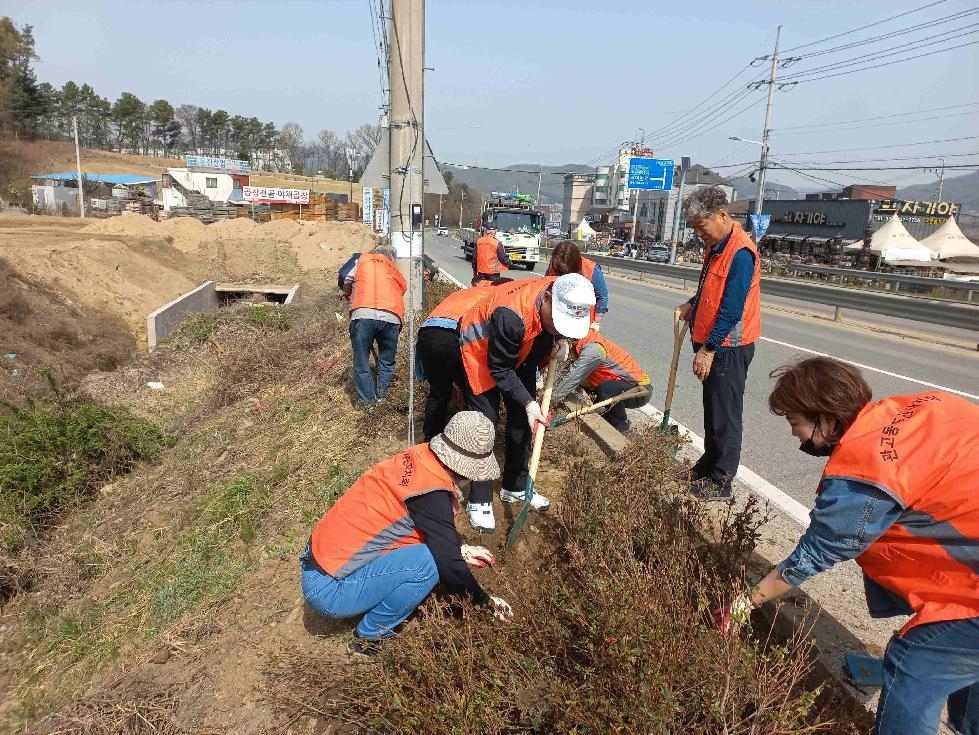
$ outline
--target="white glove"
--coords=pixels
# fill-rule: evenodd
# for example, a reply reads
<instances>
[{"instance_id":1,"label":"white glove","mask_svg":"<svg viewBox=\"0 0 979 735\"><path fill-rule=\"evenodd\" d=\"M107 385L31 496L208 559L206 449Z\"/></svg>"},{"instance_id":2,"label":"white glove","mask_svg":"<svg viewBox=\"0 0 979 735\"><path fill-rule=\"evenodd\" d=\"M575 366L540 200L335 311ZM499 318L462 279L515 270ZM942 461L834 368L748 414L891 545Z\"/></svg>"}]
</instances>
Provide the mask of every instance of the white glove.
<instances>
[{"instance_id":1,"label":"white glove","mask_svg":"<svg viewBox=\"0 0 979 735\"><path fill-rule=\"evenodd\" d=\"M461 545L461 551L462 557L468 565L481 568L494 565L496 560L492 553L484 547L475 545Z\"/></svg>"},{"instance_id":2,"label":"white glove","mask_svg":"<svg viewBox=\"0 0 979 735\"><path fill-rule=\"evenodd\" d=\"M489 596L494 609L493 614L497 619L505 622L512 620L514 616L513 609L507 601L501 597L495 596Z\"/></svg>"},{"instance_id":3,"label":"white glove","mask_svg":"<svg viewBox=\"0 0 979 735\"><path fill-rule=\"evenodd\" d=\"M591 329L597 332L600 332L600 326L601 328L600 322L596 321L593 321L590 326Z\"/></svg>"},{"instance_id":4,"label":"white glove","mask_svg":"<svg viewBox=\"0 0 979 735\"><path fill-rule=\"evenodd\" d=\"M557 360L557 362L562 363L566 362L569 358L570 350L569 344L567 340L562 338L557 341L552 349L551 356Z\"/></svg>"},{"instance_id":5,"label":"white glove","mask_svg":"<svg viewBox=\"0 0 979 735\"><path fill-rule=\"evenodd\" d=\"M545 428L549 425L549 421L544 415L538 402L534 400L525 406L528 422L532 433L536 433L537 424L543 424Z\"/></svg>"},{"instance_id":6,"label":"white glove","mask_svg":"<svg viewBox=\"0 0 979 735\"><path fill-rule=\"evenodd\" d=\"M716 628L726 637L733 631L750 624L750 616L754 606L751 601L751 592L744 592L729 603L713 613L713 618Z\"/></svg>"}]
</instances>

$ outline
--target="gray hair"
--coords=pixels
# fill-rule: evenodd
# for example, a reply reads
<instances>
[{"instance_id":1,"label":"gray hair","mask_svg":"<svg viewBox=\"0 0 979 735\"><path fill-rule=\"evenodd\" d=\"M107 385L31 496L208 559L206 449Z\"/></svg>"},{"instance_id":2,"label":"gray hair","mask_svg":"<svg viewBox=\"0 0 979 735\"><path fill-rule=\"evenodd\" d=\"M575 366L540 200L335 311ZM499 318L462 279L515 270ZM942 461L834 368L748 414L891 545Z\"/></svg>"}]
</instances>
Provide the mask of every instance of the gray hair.
<instances>
[{"instance_id":1,"label":"gray hair","mask_svg":"<svg viewBox=\"0 0 979 735\"><path fill-rule=\"evenodd\" d=\"M397 251L392 245L386 244L376 246L373 250L374 253L382 255L392 260L396 260L397 256Z\"/></svg>"},{"instance_id":2,"label":"gray hair","mask_svg":"<svg viewBox=\"0 0 979 735\"><path fill-rule=\"evenodd\" d=\"M684 199L682 211L685 220L708 218L716 215L719 210L727 206L728 200L725 192L720 186L712 185L697 189Z\"/></svg>"}]
</instances>

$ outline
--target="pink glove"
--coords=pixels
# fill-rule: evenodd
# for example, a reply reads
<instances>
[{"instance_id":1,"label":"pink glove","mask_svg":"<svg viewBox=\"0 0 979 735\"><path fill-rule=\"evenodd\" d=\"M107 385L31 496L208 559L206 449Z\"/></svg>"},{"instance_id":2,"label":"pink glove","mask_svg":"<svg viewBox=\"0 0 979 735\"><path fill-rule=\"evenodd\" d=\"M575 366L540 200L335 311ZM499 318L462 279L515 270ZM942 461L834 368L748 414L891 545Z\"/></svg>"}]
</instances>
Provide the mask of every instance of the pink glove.
<instances>
[{"instance_id":1,"label":"pink glove","mask_svg":"<svg viewBox=\"0 0 979 735\"><path fill-rule=\"evenodd\" d=\"M749 593L745 592L726 605L713 612L712 617L716 628L726 637L737 629L750 623L750 614L754 607Z\"/></svg>"},{"instance_id":2,"label":"pink glove","mask_svg":"<svg viewBox=\"0 0 979 735\"><path fill-rule=\"evenodd\" d=\"M461 545L461 551L462 557L467 564L471 566L480 568L494 565L496 560L493 554L485 547L473 545Z\"/></svg>"}]
</instances>

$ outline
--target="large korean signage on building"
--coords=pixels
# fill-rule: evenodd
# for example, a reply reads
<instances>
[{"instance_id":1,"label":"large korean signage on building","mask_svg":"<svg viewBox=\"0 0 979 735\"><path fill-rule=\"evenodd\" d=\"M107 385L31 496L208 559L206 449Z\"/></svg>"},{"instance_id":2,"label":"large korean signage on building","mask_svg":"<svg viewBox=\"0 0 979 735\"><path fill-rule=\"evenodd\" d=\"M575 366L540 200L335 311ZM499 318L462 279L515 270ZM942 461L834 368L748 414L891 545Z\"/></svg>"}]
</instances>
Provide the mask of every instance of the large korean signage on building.
<instances>
[{"instance_id":1,"label":"large korean signage on building","mask_svg":"<svg viewBox=\"0 0 979 735\"><path fill-rule=\"evenodd\" d=\"M919 224L929 226L941 225L951 216L957 215L960 209L960 204L942 201L938 202L928 201L908 201L896 200L883 200L874 208L874 218L876 222L883 222L896 214L904 224Z\"/></svg>"},{"instance_id":2,"label":"large korean signage on building","mask_svg":"<svg viewBox=\"0 0 979 735\"><path fill-rule=\"evenodd\" d=\"M251 171L251 165L249 161L216 157L200 156L187 156L185 161L188 168L202 168L217 169L228 172L236 172L245 173Z\"/></svg>"},{"instance_id":3,"label":"large korean signage on building","mask_svg":"<svg viewBox=\"0 0 979 735\"><path fill-rule=\"evenodd\" d=\"M309 205L310 190L302 189L285 189L266 187L245 186L241 192L245 201L254 202Z\"/></svg>"}]
</instances>

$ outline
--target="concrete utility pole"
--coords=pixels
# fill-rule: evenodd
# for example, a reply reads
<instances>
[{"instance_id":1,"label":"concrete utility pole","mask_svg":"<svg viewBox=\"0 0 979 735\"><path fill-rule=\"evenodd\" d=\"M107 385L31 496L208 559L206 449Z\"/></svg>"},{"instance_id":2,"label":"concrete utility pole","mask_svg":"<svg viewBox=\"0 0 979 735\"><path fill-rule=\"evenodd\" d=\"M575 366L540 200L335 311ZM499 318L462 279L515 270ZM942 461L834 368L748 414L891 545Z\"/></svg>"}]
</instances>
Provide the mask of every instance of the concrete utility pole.
<instances>
[{"instance_id":1,"label":"concrete utility pole","mask_svg":"<svg viewBox=\"0 0 979 735\"><path fill-rule=\"evenodd\" d=\"M689 166L689 158L682 157L680 168L680 182L673 214L673 221L671 230L670 263L674 265L676 261L677 241L679 237L680 224L682 216L682 212L685 178L685 174Z\"/></svg>"},{"instance_id":2,"label":"concrete utility pole","mask_svg":"<svg viewBox=\"0 0 979 735\"><path fill-rule=\"evenodd\" d=\"M424 0L392 0L389 45L390 123L390 146L391 243L396 248L401 266L407 273L409 284L409 306L412 313L420 310L422 303L423 213L424 103Z\"/></svg>"},{"instance_id":3,"label":"concrete utility pole","mask_svg":"<svg viewBox=\"0 0 979 735\"><path fill-rule=\"evenodd\" d=\"M461 229L463 225L463 215L465 196L466 192L465 188L461 188L461 200L459 214L459 229Z\"/></svg>"},{"instance_id":4,"label":"concrete utility pole","mask_svg":"<svg viewBox=\"0 0 979 735\"><path fill-rule=\"evenodd\" d=\"M81 218L85 218L85 214L83 190L83 182L80 159L80 150L77 123L77 116L72 116L72 123L76 157L76 167L79 214Z\"/></svg>"},{"instance_id":5,"label":"concrete utility pole","mask_svg":"<svg viewBox=\"0 0 979 735\"><path fill-rule=\"evenodd\" d=\"M781 26L778 26L775 43L774 51L771 58L770 77L768 83L768 90L766 112L762 140L762 146L760 158L757 192L754 214L760 215L762 211L766 173L768 159L772 109L775 86L776 74L779 61L778 56L778 48Z\"/></svg>"},{"instance_id":6,"label":"concrete utility pole","mask_svg":"<svg viewBox=\"0 0 979 735\"><path fill-rule=\"evenodd\" d=\"M943 187L945 171L945 162L944 158L940 158L941 168L937 170L938 176L938 182L937 201L940 202L942 201L943 191Z\"/></svg>"}]
</instances>

